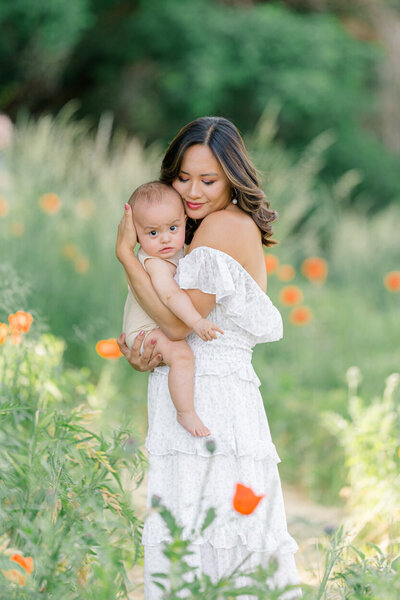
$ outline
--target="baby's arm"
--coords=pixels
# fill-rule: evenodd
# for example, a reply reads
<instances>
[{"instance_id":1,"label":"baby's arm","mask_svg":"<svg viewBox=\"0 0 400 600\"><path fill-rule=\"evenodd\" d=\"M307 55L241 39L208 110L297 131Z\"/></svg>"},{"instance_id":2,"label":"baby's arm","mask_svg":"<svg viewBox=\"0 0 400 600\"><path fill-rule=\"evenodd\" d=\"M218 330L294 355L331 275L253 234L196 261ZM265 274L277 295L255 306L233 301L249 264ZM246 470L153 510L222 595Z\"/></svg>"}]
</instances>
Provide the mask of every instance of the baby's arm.
<instances>
[{"instance_id":1,"label":"baby's arm","mask_svg":"<svg viewBox=\"0 0 400 600\"><path fill-rule=\"evenodd\" d=\"M174 278L176 267L169 262L158 258L151 258L146 260L146 269L151 279L153 286L163 303L177 316L187 325L192 329L205 341L209 341L216 338L216 331L224 334L220 328L201 316L199 312L194 307L188 295L179 287Z\"/></svg>"}]
</instances>

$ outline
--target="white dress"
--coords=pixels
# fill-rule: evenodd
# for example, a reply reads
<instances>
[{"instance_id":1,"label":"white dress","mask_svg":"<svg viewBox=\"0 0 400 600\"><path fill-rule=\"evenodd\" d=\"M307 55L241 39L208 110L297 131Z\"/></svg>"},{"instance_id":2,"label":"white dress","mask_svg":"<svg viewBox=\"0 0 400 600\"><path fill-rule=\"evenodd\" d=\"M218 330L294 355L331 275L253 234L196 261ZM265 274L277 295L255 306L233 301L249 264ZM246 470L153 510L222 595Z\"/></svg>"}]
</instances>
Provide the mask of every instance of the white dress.
<instances>
[{"instance_id":1,"label":"white dress","mask_svg":"<svg viewBox=\"0 0 400 600\"><path fill-rule=\"evenodd\" d=\"M278 466L280 459L273 443L259 387L260 382L251 364L252 350L257 343L276 341L282 337L282 320L279 311L244 268L228 254L202 245L180 260L175 278L182 289L196 289L216 295L216 306L208 317L225 331L216 341L204 342L193 332L186 338L195 355L195 408L202 421L207 425L217 446L213 457L204 446L208 437L194 437L176 421L176 411L169 394L167 382L168 366L156 368L149 378L148 401L149 428L145 443L149 456L147 514L142 535L144 550L144 583L146 600L162 599L162 590L152 583L151 572L169 571L169 560L162 554L163 540L170 540L169 532L157 511L150 510L152 494L157 494L188 534L198 513L197 532L202 524L207 508L213 506L217 512L217 518L192 545L190 564L197 566L199 573L208 574L214 582L230 573L245 556L252 553L241 569L251 571L259 565L267 566L269 558L273 555L278 559L278 569L270 582L273 587L281 589L287 584L300 584L293 555L299 547L288 531ZM266 494L252 514L243 516L233 509L232 502L237 481L249 487L258 495ZM210 468L201 511L197 508L204 474L208 464ZM283 600L303 597L299 587L279 597ZM240 595L240 600L249 600L256 596ZM240 578L240 586L252 581L246 578Z\"/></svg>"}]
</instances>

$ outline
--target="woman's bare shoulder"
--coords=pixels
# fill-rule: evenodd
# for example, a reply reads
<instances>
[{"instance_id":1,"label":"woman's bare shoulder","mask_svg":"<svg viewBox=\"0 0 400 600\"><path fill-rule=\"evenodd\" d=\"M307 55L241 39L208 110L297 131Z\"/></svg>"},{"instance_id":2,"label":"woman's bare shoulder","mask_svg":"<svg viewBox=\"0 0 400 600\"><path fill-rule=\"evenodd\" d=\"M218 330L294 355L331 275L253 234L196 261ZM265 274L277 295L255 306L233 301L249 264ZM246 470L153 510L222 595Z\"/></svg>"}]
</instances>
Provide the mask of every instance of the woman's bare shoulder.
<instances>
[{"instance_id":1,"label":"woman's bare shoulder","mask_svg":"<svg viewBox=\"0 0 400 600\"><path fill-rule=\"evenodd\" d=\"M223 251L230 255L241 263L246 262L248 252L254 244L254 247L260 245L260 230L250 216L240 209L226 210L216 211L205 217L196 231L192 242L190 246L191 250L199 246L208 246Z\"/></svg>"}]
</instances>

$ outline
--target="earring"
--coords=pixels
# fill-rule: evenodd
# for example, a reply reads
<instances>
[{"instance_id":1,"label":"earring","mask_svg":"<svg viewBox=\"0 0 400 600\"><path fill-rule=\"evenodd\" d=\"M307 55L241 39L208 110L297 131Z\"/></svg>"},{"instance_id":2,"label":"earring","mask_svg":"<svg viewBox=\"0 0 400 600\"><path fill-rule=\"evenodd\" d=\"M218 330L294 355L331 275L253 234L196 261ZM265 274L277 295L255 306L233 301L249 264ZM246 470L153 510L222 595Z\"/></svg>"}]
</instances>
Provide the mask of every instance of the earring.
<instances>
[{"instance_id":1,"label":"earring","mask_svg":"<svg viewBox=\"0 0 400 600\"><path fill-rule=\"evenodd\" d=\"M238 201L237 198L237 191L234 187L232 194L232 203L236 205Z\"/></svg>"}]
</instances>

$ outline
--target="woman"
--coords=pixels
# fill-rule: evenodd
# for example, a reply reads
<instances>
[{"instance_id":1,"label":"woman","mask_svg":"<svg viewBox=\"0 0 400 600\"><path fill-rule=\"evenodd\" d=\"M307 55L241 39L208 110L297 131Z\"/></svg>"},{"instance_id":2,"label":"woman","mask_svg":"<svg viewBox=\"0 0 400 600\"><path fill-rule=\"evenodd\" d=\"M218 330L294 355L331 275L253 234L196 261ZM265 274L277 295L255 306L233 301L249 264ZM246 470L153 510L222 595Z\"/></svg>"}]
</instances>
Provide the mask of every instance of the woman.
<instances>
[{"instance_id":1,"label":"woman","mask_svg":"<svg viewBox=\"0 0 400 600\"><path fill-rule=\"evenodd\" d=\"M187 338L195 357L195 407L201 419L207 424L216 443L216 450L212 458L205 446L207 438L195 438L176 422L173 405L168 393L167 366L158 366L163 359L149 338L142 356L139 351L143 338L138 336L129 352L122 335L119 341L121 350L135 369L142 371L156 367L149 379L148 404L149 428L145 443L149 454L148 490L148 509L153 494L157 494L188 532L196 520L201 525L207 508L213 505L217 510L217 519L193 544L191 562L215 581L231 572L244 557L251 553L243 568L254 570L257 565L267 566L271 554L277 556L279 566L271 583L276 587L299 583L294 557L298 545L288 533L278 467L280 459L273 444L259 388L260 383L251 365L252 348L258 343L279 340L282 336L281 316L266 294L266 276L263 245L273 246L271 223L277 219L277 213L270 209L236 127L225 118L204 116L184 127L170 144L162 163L160 180L173 186L182 197L188 217L187 237L188 253L180 262L176 274L177 283L186 290L198 311L221 327L225 334L212 342L204 342L164 306L153 289L148 277L132 252L136 242L129 206L119 224L116 255L123 265L131 287L143 308L172 340ZM150 573L170 569L162 550L162 541L169 539L167 530L158 513L153 510L146 518L142 539L145 550L145 596L147 600L161 598L161 590L151 582ZM231 507L237 481L252 488L256 495L266 495L251 515L238 515ZM202 481L208 465L210 469L200 516L196 514ZM281 597L286 599L302 597L301 590L297 587Z\"/></svg>"}]
</instances>

